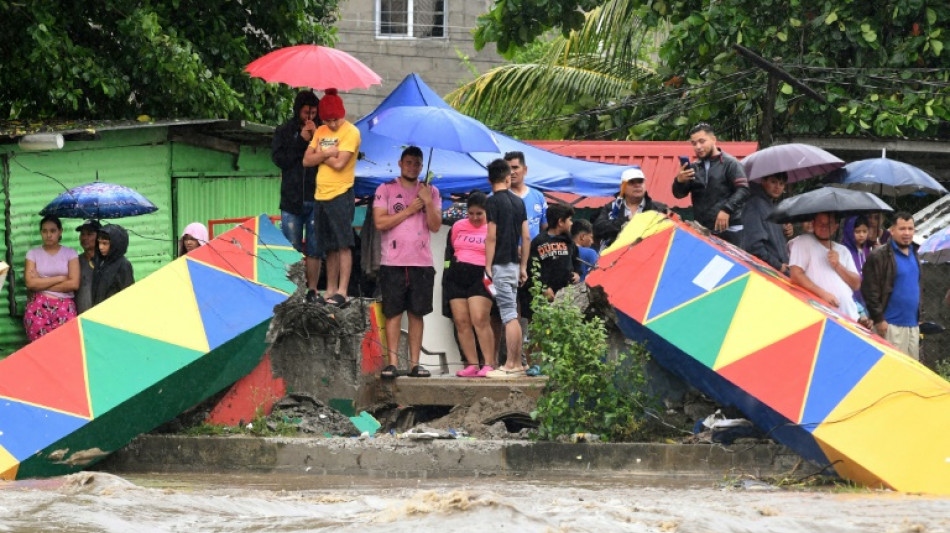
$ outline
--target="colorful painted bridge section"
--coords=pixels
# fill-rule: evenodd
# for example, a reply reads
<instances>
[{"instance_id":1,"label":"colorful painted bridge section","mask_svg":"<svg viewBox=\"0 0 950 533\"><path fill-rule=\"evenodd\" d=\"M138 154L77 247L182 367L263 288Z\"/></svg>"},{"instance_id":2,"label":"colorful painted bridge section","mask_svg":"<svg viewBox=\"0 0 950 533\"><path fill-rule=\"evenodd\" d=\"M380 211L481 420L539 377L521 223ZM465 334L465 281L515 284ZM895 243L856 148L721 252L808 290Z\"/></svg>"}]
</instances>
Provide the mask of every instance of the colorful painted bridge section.
<instances>
[{"instance_id":1,"label":"colorful painted bridge section","mask_svg":"<svg viewBox=\"0 0 950 533\"><path fill-rule=\"evenodd\" d=\"M818 464L831 465L840 476L870 486L882 486L904 491L950 495L950 383L826 306L757 259L730 245L700 235L689 226L651 213L637 215L600 259L587 283L604 289L626 336L646 343L655 360L722 404L735 406L769 435Z\"/></svg>"},{"instance_id":2,"label":"colorful painted bridge section","mask_svg":"<svg viewBox=\"0 0 950 533\"><path fill-rule=\"evenodd\" d=\"M265 352L264 337L276 304L283 302L296 288L286 277L287 267L301 258L266 216L251 219L165 267L0 362L0 480L60 475L80 470L130 442L136 435L150 430L233 383L256 367Z\"/></svg>"}]
</instances>

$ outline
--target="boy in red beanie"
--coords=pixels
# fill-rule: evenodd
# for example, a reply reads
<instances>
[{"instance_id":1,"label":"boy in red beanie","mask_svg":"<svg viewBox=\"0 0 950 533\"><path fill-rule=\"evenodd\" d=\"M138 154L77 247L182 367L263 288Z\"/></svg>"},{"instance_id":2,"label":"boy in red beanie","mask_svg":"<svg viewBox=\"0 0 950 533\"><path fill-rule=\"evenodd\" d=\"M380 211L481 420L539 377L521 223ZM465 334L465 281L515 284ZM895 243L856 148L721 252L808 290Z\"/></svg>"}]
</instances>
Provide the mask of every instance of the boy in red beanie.
<instances>
[{"instance_id":1,"label":"boy in red beanie","mask_svg":"<svg viewBox=\"0 0 950 533\"><path fill-rule=\"evenodd\" d=\"M326 254L327 289L322 297L317 296L315 300L340 305L347 301L347 289L352 268L351 248L355 243L352 227L355 205L354 190L355 168L361 139L359 129L344 119L345 111L342 100L335 89L327 89L318 106L319 117L324 122L316 131L303 159L305 167L319 166L317 173L314 212L314 224L320 247Z\"/></svg>"}]
</instances>

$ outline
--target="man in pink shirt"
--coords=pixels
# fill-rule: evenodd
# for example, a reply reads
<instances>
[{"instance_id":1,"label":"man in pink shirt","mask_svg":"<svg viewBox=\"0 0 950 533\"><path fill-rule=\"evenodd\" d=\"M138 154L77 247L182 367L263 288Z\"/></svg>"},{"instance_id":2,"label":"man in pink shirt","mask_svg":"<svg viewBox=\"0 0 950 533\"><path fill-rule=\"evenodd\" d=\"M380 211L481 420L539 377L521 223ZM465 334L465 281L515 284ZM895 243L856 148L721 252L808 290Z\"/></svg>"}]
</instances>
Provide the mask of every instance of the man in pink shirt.
<instances>
[{"instance_id":1,"label":"man in pink shirt","mask_svg":"<svg viewBox=\"0 0 950 533\"><path fill-rule=\"evenodd\" d=\"M383 378L395 378L397 371L397 352L402 314L406 312L408 316L408 337L411 377L429 377L431 373L419 364L423 332L423 317L433 310L432 297L435 273L430 245L430 234L438 231L441 225L441 200L437 188L419 180L424 157L420 148L411 146L403 151L399 161L400 177L377 187L373 208L373 215L376 229L381 232L381 256L378 285L381 289L387 342L389 349L389 365L380 373Z\"/></svg>"}]
</instances>

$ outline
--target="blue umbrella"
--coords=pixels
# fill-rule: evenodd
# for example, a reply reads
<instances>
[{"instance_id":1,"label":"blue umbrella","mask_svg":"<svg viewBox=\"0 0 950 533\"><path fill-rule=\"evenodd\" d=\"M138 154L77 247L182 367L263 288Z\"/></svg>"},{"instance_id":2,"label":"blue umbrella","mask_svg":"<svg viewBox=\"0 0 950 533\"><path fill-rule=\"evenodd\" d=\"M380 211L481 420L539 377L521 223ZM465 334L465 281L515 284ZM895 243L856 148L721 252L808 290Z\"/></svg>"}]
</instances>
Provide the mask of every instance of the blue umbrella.
<instances>
[{"instance_id":1,"label":"blue umbrella","mask_svg":"<svg viewBox=\"0 0 950 533\"><path fill-rule=\"evenodd\" d=\"M370 121L370 130L376 133L407 144L460 152L499 152L498 145L491 130L476 120L457 112L450 108L413 106L396 106L381 113Z\"/></svg>"},{"instance_id":2,"label":"blue umbrella","mask_svg":"<svg viewBox=\"0 0 950 533\"><path fill-rule=\"evenodd\" d=\"M921 259L928 262L935 263L950 262L950 226L949 226L933 234L925 240L923 242L918 250L918 254Z\"/></svg>"},{"instance_id":3,"label":"blue umbrella","mask_svg":"<svg viewBox=\"0 0 950 533\"><path fill-rule=\"evenodd\" d=\"M499 152L499 148L491 130L479 122L450 108L444 107L398 106L384 111L370 120L370 130L380 135L411 145L428 147L430 150L425 174L427 183L431 178L429 171L433 148L463 153L474 152Z\"/></svg>"},{"instance_id":4,"label":"blue umbrella","mask_svg":"<svg viewBox=\"0 0 950 533\"><path fill-rule=\"evenodd\" d=\"M947 193L946 189L935 179L927 173L912 165L882 157L855 161L846 165L831 178L836 182L831 185L870 192L880 196L896 197L906 195L917 195L921 196L927 194L942 195Z\"/></svg>"},{"instance_id":5,"label":"blue umbrella","mask_svg":"<svg viewBox=\"0 0 950 533\"><path fill-rule=\"evenodd\" d=\"M158 208L138 192L130 188L115 184L98 182L94 182L75 187L59 195L39 213L44 216L52 215L64 218L95 219L108 219L128 217L156 212Z\"/></svg>"}]
</instances>

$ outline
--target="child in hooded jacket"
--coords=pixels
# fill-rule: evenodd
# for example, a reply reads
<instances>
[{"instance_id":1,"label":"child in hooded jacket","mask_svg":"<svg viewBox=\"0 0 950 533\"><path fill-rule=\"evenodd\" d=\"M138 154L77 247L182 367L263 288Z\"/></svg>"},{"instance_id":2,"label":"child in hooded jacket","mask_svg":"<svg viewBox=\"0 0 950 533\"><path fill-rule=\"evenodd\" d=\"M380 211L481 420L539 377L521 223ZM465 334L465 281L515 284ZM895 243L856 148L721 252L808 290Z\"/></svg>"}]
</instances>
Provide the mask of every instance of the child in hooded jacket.
<instances>
[{"instance_id":1,"label":"child in hooded jacket","mask_svg":"<svg viewBox=\"0 0 950 533\"><path fill-rule=\"evenodd\" d=\"M115 224L109 224L101 228L98 235L92 289L92 302L94 306L134 283L133 268L129 260L125 257L128 247L129 238L128 233L123 227Z\"/></svg>"}]
</instances>

